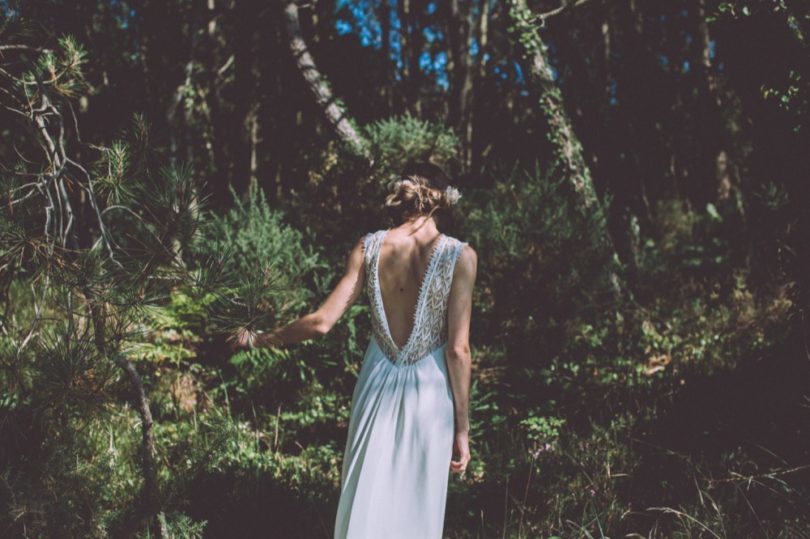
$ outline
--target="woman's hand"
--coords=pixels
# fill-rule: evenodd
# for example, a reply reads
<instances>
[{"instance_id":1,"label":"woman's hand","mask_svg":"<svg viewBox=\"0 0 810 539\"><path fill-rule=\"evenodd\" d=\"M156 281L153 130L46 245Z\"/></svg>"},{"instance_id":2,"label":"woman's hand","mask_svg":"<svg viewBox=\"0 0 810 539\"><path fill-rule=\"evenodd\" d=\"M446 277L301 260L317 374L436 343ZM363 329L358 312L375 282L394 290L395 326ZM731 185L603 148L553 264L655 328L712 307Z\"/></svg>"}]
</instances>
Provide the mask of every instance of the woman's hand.
<instances>
[{"instance_id":1,"label":"woman's hand","mask_svg":"<svg viewBox=\"0 0 810 539\"><path fill-rule=\"evenodd\" d=\"M457 473L463 473L466 469L467 465L470 460L469 440L469 436L467 432L455 432L453 454L456 458L451 460L450 467L451 471Z\"/></svg>"},{"instance_id":2,"label":"woman's hand","mask_svg":"<svg viewBox=\"0 0 810 539\"><path fill-rule=\"evenodd\" d=\"M235 334L226 339L231 342L230 347L233 353L244 350L267 346L274 347L282 345L283 341L278 334L278 329L268 333L259 334L245 327L241 329Z\"/></svg>"},{"instance_id":3,"label":"woman's hand","mask_svg":"<svg viewBox=\"0 0 810 539\"><path fill-rule=\"evenodd\" d=\"M314 312L301 317L268 333L257 333L245 327L227 339L233 352L260 347L275 347L290 345L326 334L357 298L363 289L364 270L363 238L359 238L348 257L344 274L340 281L321 306Z\"/></svg>"},{"instance_id":4,"label":"woman's hand","mask_svg":"<svg viewBox=\"0 0 810 539\"><path fill-rule=\"evenodd\" d=\"M264 346L265 347L278 347L284 344L283 340L280 336L278 328L277 329L267 333L258 334L254 343L254 347Z\"/></svg>"},{"instance_id":5,"label":"woman's hand","mask_svg":"<svg viewBox=\"0 0 810 539\"><path fill-rule=\"evenodd\" d=\"M227 338L230 343L230 350L234 353L244 350L251 349L256 346L259 335L247 327L243 327L236 333Z\"/></svg>"}]
</instances>

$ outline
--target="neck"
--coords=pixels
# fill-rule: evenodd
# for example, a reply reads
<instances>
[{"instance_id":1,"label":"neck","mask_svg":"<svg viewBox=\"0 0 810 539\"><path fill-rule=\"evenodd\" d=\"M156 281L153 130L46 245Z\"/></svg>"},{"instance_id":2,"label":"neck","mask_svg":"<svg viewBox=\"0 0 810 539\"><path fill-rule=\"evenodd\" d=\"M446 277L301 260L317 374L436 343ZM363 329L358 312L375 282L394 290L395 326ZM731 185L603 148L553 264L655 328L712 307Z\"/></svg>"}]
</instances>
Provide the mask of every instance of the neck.
<instances>
[{"instance_id":1,"label":"neck","mask_svg":"<svg viewBox=\"0 0 810 539\"><path fill-rule=\"evenodd\" d=\"M418 232L424 234L432 235L438 232L438 229L436 221L432 216L421 215L406 220L397 228L399 228L405 231L409 234L413 234Z\"/></svg>"}]
</instances>

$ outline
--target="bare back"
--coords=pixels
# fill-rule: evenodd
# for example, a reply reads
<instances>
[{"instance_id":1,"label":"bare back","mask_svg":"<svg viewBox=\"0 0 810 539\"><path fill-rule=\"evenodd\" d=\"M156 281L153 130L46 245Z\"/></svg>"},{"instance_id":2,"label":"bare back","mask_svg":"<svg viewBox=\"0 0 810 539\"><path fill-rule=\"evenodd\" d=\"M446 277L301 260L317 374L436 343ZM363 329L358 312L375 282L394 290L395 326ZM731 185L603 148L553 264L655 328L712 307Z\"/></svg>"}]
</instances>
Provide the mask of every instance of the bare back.
<instances>
[{"instance_id":1,"label":"bare back","mask_svg":"<svg viewBox=\"0 0 810 539\"><path fill-rule=\"evenodd\" d=\"M420 234L408 235L394 229L386 233L380 246L379 263L379 285L388 326L395 344L400 348L404 347L413 329L418 297L426 276L432 258L435 254L438 242L442 234L434 231L430 234Z\"/></svg>"},{"instance_id":2,"label":"bare back","mask_svg":"<svg viewBox=\"0 0 810 539\"><path fill-rule=\"evenodd\" d=\"M453 277L455 262L467 244L455 238L439 233L435 227L415 230L399 229L382 230L366 235L364 242L364 256L367 279L366 289L372 308L372 322L375 339L387 357L397 364L407 364L416 361L447 340L447 308Z\"/></svg>"}]
</instances>

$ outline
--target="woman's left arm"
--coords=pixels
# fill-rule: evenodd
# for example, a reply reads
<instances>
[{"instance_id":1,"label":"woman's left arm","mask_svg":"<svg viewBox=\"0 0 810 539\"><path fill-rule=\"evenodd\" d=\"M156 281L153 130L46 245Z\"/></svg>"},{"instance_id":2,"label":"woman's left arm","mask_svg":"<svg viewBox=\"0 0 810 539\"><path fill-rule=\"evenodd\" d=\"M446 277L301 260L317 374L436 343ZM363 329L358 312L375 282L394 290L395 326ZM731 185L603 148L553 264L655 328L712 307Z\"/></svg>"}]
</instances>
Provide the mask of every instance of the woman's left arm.
<instances>
[{"instance_id":1,"label":"woman's left arm","mask_svg":"<svg viewBox=\"0 0 810 539\"><path fill-rule=\"evenodd\" d=\"M318 309L286 325L271 332L256 335L245 329L241 330L235 337L234 344L237 349L249 347L252 340L252 347L269 346L275 346L295 343L327 334L335 324L360 295L364 280L364 267L363 238L360 238L355 244L347 258L344 273L335 287Z\"/></svg>"}]
</instances>

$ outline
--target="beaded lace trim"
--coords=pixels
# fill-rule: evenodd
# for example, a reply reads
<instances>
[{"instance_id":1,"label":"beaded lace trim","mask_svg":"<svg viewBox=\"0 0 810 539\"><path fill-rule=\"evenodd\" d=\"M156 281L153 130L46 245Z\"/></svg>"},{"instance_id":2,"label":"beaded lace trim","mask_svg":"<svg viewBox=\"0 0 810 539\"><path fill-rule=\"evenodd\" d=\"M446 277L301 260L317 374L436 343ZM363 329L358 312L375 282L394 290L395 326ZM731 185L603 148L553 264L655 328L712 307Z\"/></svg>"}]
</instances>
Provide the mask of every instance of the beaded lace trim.
<instances>
[{"instance_id":1,"label":"beaded lace trim","mask_svg":"<svg viewBox=\"0 0 810 539\"><path fill-rule=\"evenodd\" d=\"M455 264L465 243L446 235L442 234L433 250L417 296L412 329L408 339L400 350L392 338L385 314L379 282L379 258L380 248L387 230L381 230L365 236L364 245L365 267L367 276L366 291L371 307L372 319L372 332L381 349L390 361L396 364L411 364L428 355L431 351L445 342L447 338L447 305Z\"/></svg>"}]
</instances>

